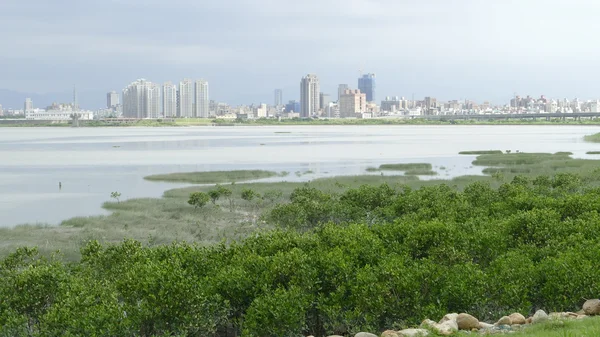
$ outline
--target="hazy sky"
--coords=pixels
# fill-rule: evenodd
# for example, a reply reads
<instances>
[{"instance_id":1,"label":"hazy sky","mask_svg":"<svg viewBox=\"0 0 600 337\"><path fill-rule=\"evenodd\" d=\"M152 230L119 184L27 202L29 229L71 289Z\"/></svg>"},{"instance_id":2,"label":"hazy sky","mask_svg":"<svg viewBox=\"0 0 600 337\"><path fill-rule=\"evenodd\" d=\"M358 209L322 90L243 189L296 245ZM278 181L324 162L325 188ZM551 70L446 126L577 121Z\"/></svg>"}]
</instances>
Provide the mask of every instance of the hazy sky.
<instances>
[{"instance_id":1,"label":"hazy sky","mask_svg":"<svg viewBox=\"0 0 600 337\"><path fill-rule=\"evenodd\" d=\"M360 69L377 74L377 100L387 96L433 96L442 99L461 99L490 100L499 104L510 98L513 93L587 99L600 98L600 0L218 0L0 0L0 88L24 92L69 92L74 84L84 93L90 108L98 108L105 100L104 92L121 89L135 79L142 78L161 83L168 80L177 82L186 77L209 80L212 99L234 103L273 102L273 88L283 88L285 101L299 98L299 81L306 73L316 73L321 79L322 90L335 96L338 83L346 83L355 88Z\"/></svg>"}]
</instances>

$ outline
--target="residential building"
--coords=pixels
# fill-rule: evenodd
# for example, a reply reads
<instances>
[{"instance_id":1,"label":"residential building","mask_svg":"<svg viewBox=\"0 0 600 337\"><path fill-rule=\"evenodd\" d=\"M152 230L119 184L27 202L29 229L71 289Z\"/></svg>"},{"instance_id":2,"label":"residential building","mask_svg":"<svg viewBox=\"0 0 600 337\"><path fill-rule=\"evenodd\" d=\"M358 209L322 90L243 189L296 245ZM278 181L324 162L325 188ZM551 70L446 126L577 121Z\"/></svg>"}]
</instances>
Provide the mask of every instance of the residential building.
<instances>
[{"instance_id":1,"label":"residential building","mask_svg":"<svg viewBox=\"0 0 600 337\"><path fill-rule=\"evenodd\" d=\"M361 92L365 94L368 102L373 102L376 98L375 91L376 93L376 85L375 74L369 73L370 74L365 74L360 78L358 80L358 88Z\"/></svg>"},{"instance_id":2,"label":"residential building","mask_svg":"<svg viewBox=\"0 0 600 337\"><path fill-rule=\"evenodd\" d=\"M349 86L346 84L339 84L338 87L338 94L337 101L339 104L340 98L345 91L345 90L349 89Z\"/></svg>"},{"instance_id":3,"label":"residential building","mask_svg":"<svg viewBox=\"0 0 600 337\"><path fill-rule=\"evenodd\" d=\"M256 111L254 115L257 118L264 118L268 117L268 111L267 104L262 103L259 107L256 108Z\"/></svg>"},{"instance_id":4,"label":"residential building","mask_svg":"<svg viewBox=\"0 0 600 337\"><path fill-rule=\"evenodd\" d=\"M320 96L319 103L320 101L320 105L319 109L322 111L325 111L328 106L330 102L330 95L325 93L321 92L319 96Z\"/></svg>"},{"instance_id":5,"label":"residential building","mask_svg":"<svg viewBox=\"0 0 600 337\"><path fill-rule=\"evenodd\" d=\"M195 82L195 117L206 118L210 117L210 113L209 86L207 81L203 80L199 80Z\"/></svg>"},{"instance_id":6,"label":"residential building","mask_svg":"<svg viewBox=\"0 0 600 337\"><path fill-rule=\"evenodd\" d=\"M313 74L308 74L307 76L302 78L300 88L301 86L300 101L300 118L308 118L313 116L317 114L320 106L319 102L320 98L319 94L320 92L320 85L319 80L317 76Z\"/></svg>"},{"instance_id":7,"label":"residential building","mask_svg":"<svg viewBox=\"0 0 600 337\"><path fill-rule=\"evenodd\" d=\"M277 107L283 105L283 101L282 90L280 89L275 89L274 92L274 106Z\"/></svg>"},{"instance_id":8,"label":"residential building","mask_svg":"<svg viewBox=\"0 0 600 337\"><path fill-rule=\"evenodd\" d=\"M177 87L171 82L165 82L162 87L162 115L165 117L177 117Z\"/></svg>"},{"instance_id":9,"label":"residential building","mask_svg":"<svg viewBox=\"0 0 600 337\"><path fill-rule=\"evenodd\" d=\"M381 103L381 105L380 110L386 112L395 112L401 109L402 109L402 103L399 98L398 96L394 97L389 97L388 95Z\"/></svg>"},{"instance_id":10,"label":"residential building","mask_svg":"<svg viewBox=\"0 0 600 337\"><path fill-rule=\"evenodd\" d=\"M185 79L179 83L179 95L178 100L179 112L179 116L185 118L189 118L194 117L194 89L192 80L188 79Z\"/></svg>"},{"instance_id":11,"label":"residential building","mask_svg":"<svg viewBox=\"0 0 600 337\"><path fill-rule=\"evenodd\" d=\"M352 90L347 88L340 97L339 108L340 118L355 118L359 114L366 112L366 95L357 89Z\"/></svg>"},{"instance_id":12,"label":"residential building","mask_svg":"<svg viewBox=\"0 0 600 337\"><path fill-rule=\"evenodd\" d=\"M28 111L32 111L34 109L33 106L33 102L31 98L26 98L24 105L24 111L25 115Z\"/></svg>"},{"instance_id":13,"label":"residential building","mask_svg":"<svg viewBox=\"0 0 600 337\"><path fill-rule=\"evenodd\" d=\"M136 118L140 119L145 118L158 118L160 111L160 89L158 85L144 79L138 79L126 87L123 91L123 116L127 118Z\"/></svg>"},{"instance_id":14,"label":"residential building","mask_svg":"<svg viewBox=\"0 0 600 337\"><path fill-rule=\"evenodd\" d=\"M106 107L109 108L116 108L120 103L119 95L116 91L112 91L108 93L107 94L107 103Z\"/></svg>"}]
</instances>

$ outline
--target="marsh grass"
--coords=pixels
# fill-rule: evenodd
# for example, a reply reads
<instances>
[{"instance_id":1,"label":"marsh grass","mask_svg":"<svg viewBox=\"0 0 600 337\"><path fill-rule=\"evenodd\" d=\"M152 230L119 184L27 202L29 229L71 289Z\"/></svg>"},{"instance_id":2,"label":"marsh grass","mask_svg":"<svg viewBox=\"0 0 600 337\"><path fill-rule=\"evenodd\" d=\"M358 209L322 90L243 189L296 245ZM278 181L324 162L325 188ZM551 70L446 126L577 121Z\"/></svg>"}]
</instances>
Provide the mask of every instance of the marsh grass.
<instances>
[{"instance_id":1,"label":"marsh grass","mask_svg":"<svg viewBox=\"0 0 600 337\"><path fill-rule=\"evenodd\" d=\"M589 135L585 136L584 139L585 141L590 142L600 142L600 133L595 133L597 134Z\"/></svg>"},{"instance_id":2,"label":"marsh grass","mask_svg":"<svg viewBox=\"0 0 600 337\"><path fill-rule=\"evenodd\" d=\"M432 169L432 165L428 163L401 163L397 164L384 164L379 166L379 170L401 171L418 170L430 170Z\"/></svg>"},{"instance_id":3,"label":"marsh grass","mask_svg":"<svg viewBox=\"0 0 600 337\"><path fill-rule=\"evenodd\" d=\"M591 155L596 155L600 154L600 151L589 151L587 152L586 153L586 154Z\"/></svg>"},{"instance_id":4,"label":"marsh grass","mask_svg":"<svg viewBox=\"0 0 600 337\"><path fill-rule=\"evenodd\" d=\"M433 171L434 170L420 169L414 169L410 170L407 170L404 174L407 176L432 176L437 175L437 172Z\"/></svg>"},{"instance_id":5,"label":"marsh grass","mask_svg":"<svg viewBox=\"0 0 600 337\"><path fill-rule=\"evenodd\" d=\"M219 171L197 172L192 172L176 173L152 175L144 177L144 179L152 181L177 182L182 182L200 184L205 184L231 182L237 182L272 177L277 175L276 172L261 170L238 170L236 171Z\"/></svg>"},{"instance_id":6,"label":"marsh grass","mask_svg":"<svg viewBox=\"0 0 600 337\"><path fill-rule=\"evenodd\" d=\"M338 193L364 185L377 185L385 183L397 189L407 186L415 189L425 186L445 184L460 190L475 182L484 182L495 188L519 175L533 178L539 175L554 175L558 173L576 173L591 187L600 186L600 160L573 159L563 154L502 154L480 155L474 160L480 165L487 164L483 171L486 175L456 177L450 180L442 179L419 180L418 176L410 176L413 172L419 175L430 173L431 164L399 164L394 167L406 170L405 174L390 172L376 174L313 179L307 182L251 182L222 185L233 192L232 199L220 198L216 203L197 209L187 204L190 193L201 191L206 192L215 187L211 185L201 185L169 190L164 193L162 198L142 198L104 203L103 207L113 213L109 215L71 218L62 222L61 226L32 225L1 229L0 255L5 255L21 246L38 246L42 252L48 254L60 249L66 259L73 260L78 259L80 246L90 240L97 240L103 243L116 243L126 239L135 239L149 246L184 241L207 245L222 241L229 242L246 237L252 233L271 228L259 218L278 203L287 202L294 189L304 186L314 187L325 192ZM275 198L258 198L250 202L241 199L242 189L251 189L260 195L275 195ZM200 180L204 182L208 179L204 176ZM239 173L232 173L239 179ZM269 171L268 176L275 175Z\"/></svg>"}]
</instances>

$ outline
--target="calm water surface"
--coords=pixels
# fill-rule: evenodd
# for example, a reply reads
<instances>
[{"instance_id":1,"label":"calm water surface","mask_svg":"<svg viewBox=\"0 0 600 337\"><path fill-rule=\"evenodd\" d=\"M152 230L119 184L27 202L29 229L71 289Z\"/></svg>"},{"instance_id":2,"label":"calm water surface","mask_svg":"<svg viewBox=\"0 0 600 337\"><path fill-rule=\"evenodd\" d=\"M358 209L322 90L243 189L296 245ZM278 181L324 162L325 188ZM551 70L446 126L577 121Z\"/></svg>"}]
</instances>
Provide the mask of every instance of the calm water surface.
<instances>
[{"instance_id":1,"label":"calm water surface","mask_svg":"<svg viewBox=\"0 0 600 337\"><path fill-rule=\"evenodd\" d=\"M496 149L529 152L571 151L578 157L585 157L585 151L600 150L600 144L583 143L582 136L600 131L599 127L567 126L318 126L284 127L267 126L261 127L93 128L0 128L0 226L10 226L26 223L43 223L56 224L71 217L104 214L100 204L110 200L110 191L120 191L123 199L141 197L160 197L165 190L187 185L144 181L143 177L150 174L175 172L247 169L261 169L291 172L284 180L295 181L338 175L351 175L364 174L367 167L388 163L415 162L430 162L436 167L445 166L447 170L442 171L440 177L450 177L466 174L481 174L481 168L471 167L472 156L458 156L458 151L469 150ZM295 172L313 171L298 177Z\"/></svg>"}]
</instances>

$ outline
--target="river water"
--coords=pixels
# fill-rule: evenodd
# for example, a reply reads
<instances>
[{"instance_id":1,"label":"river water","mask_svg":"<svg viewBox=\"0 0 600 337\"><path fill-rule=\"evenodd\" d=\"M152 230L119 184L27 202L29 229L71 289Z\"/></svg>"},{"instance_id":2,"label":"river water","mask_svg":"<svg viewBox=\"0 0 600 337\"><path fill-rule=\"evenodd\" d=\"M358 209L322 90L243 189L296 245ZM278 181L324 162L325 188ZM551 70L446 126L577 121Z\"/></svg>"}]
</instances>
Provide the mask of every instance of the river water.
<instances>
[{"instance_id":1,"label":"river water","mask_svg":"<svg viewBox=\"0 0 600 337\"><path fill-rule=\"evenodd\" d=\"M495 149L528 152L572 151L576 157L585 157L585 151L600 150L600 145L582 142L583 135L599 132L600 128L592 126L284 126L254 126L250 127L98 128L0 128L0 227L28 223L56 224L71 217L104 214L101 204L110 200L111 191L119 191L124 199L140 197L160 197L165 190L186 185L144 181L143 177L151 174L177 172L249 169L260 169L291 172L284 180L295 181L338 175L352 175L365 174L366 168L386 163L427 162L446 168L439 177L450 177L467 174L481 174L481 168L470 166L473 156L458 156L458 151Z\"/></svg>"}]
</instances>

